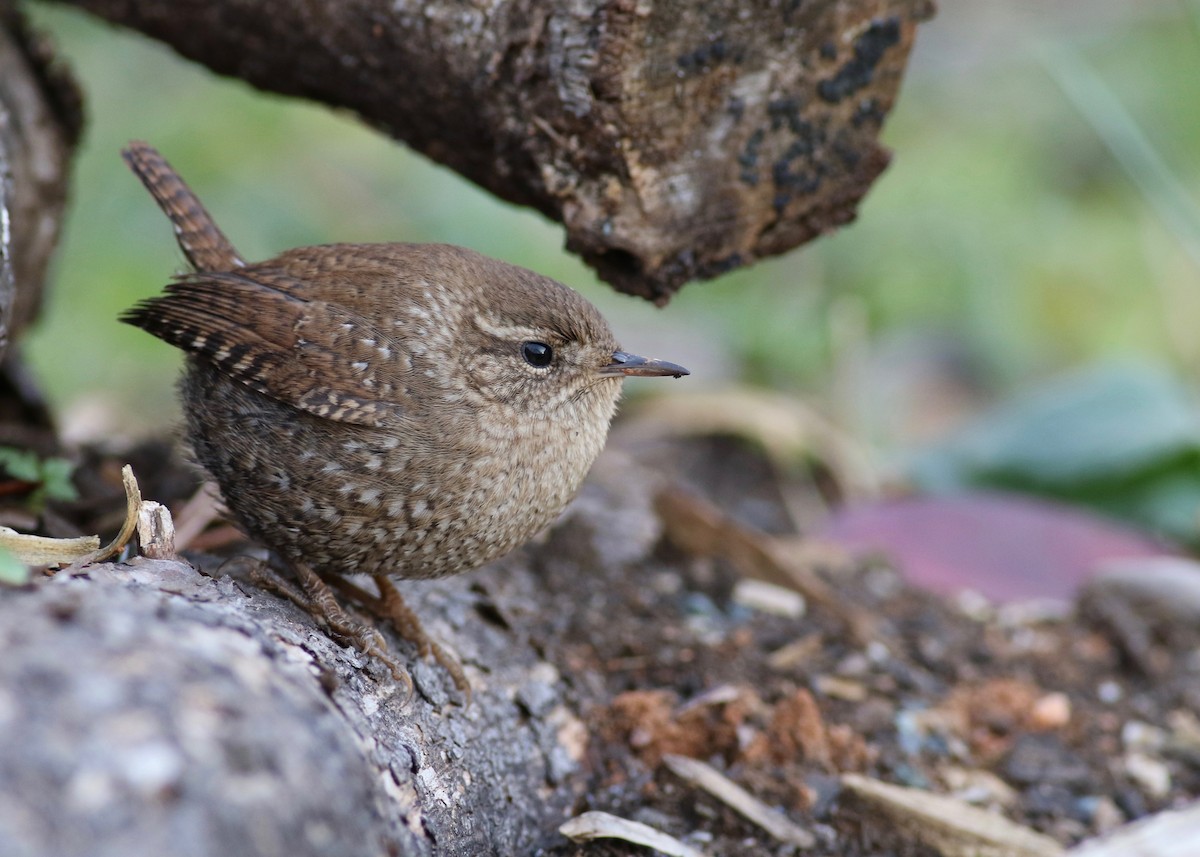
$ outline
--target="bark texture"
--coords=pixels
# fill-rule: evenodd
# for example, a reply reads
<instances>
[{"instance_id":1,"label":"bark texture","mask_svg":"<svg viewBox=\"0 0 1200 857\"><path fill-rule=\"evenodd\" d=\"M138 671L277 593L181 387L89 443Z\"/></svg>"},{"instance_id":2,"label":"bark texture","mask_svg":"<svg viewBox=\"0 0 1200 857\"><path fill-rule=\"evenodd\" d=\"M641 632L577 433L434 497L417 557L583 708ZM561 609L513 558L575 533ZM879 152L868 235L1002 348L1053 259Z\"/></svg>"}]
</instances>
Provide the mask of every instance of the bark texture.
<instances>
[{"instance_id":1,"label":"bark texture","mask_svg":"<svg viewBox=\"0 0 1200 857\"><path fill-rule=\"evenodd\" d=\"M30 34L19 15L6 3L0 2L0 359L35 316L40 305L46 268L56 245L66 199L70 159L81 122L78 96L66 71L53 60L48 43Z\"/></svg>"},{"instance_id":2,"label":"bark texture","mask_svg":"<svg viewBox=\"0 0 1200 857\"><path fill-rule=\"evenodd\" d=\"M491 643L492 653L476 664L476 703L465 710L453 704L441 686L445 677L423 663L416 668L421 691L408 705L391 678L331 641L295 610L228 577L209 579L182 562L138 559L128 566L94 566L85 578L60 578L0 602L0 717L6 738L0 756L0 852L11 857L174 855L407 855L521 853L567 818L572 790L554 787L578 767L570 746L559 741L554 724L569 726L570 716L546 717L562 700L556 676L535 669L536 656L482 621L470 628L477 646ZM468 614L471 598L460 590L450 613Z\"/></svg>"},{"instance_id":3,"label":"bark texture","mask_svg":"<svg viewBox=\"0 0 1200 857\"><path fill-rule=\"evenodd\" d=\"M534 207L567 226L567 245L619 289L663 303L689 279L710 277L797 246L854 218L857 203L889 160L876 138L893 104L918 23L933 14L932 0L752 0L722 4L671 0L487 0L474 4L380 0L172 0L63 0L161 39L186 56L265 89L342 106L506 199Z\"/></svg>"}]
</instances>

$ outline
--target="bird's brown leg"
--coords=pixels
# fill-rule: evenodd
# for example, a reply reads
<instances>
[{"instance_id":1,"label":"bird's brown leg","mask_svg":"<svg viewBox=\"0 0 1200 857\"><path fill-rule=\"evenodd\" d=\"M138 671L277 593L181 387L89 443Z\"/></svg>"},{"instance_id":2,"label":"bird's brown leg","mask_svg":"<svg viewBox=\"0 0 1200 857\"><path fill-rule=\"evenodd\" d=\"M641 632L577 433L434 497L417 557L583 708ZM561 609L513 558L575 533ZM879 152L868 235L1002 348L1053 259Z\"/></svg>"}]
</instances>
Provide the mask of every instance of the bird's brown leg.
<instances>
[{"instance_id":1,"label":"bird's brown leg","mask_svg":"<svg viewBox=\"0 0 1200 857\"><path fill-rule=\"evenodd\" d=\"M280 595L311 615L341 642L354 645L369 657L377 658L389 668L395 680L404 685L406 694L411 695L414 687L408 672L390 653L386 642L378 630L367 623L356 621L345 610L328 584L304 563L293 563L289 566L303 586L303 593L263 562L255 566L250 573L251 579L256 585Z\"/></svg>"},{"instance_id":2,"label":"bird's brown leg","mask_svg":"<svg viewBox=\"0 0 1200 857\"><path fill-rule=\"evenodd\" d=\"M273 569L267 561L240 557L234 559L241 565L243 561L249 566L246 573L251 583L263 590L273 593L291 602L306 612L312 613L308 598L290 582ZM228 563L221 566L222 570L226 568Z\"/></svg>"},{"instance_id":3,"label":"bird's brown leg","mask_svg":"<svg viewBox=\"0 0 1200 857\"><path fill-rule=\"evenodd\" d=\"M369 607L379 616L388 620L402 637L415 644L421 657L432 655L436 662L443 667L452 679L457 689L465 695L469 704L471 693L471 688L462 666L456 658L448 652L432 637L425 631L417 615L406 603L387 575L372 575L380 592L379 601Z\"/></svg>"},{"instance_id":4,"label":"bird's brown leg","mask_svg":"<svg viewBox=\"0 0 1200 857\"><path fill-rule=\"evenodd\" d=\"M386 617L381 614L382 604L381 598L373 593L355 584L344 576L334 574L322 580L344 597L369 610L373 615Z\"/></svg>"},{"instance_id":5,"label":"bird's brown leg","mask_svg":"<svg viewBox=\"0 0 1200 857\"><path fill-rule=\"evenodd\" d=\"M452 679L457 689L465 695L468 705L471 698L470 684L459 661L426 632L416 613L408 606L387 575L372 575L380 592L378 597L339 575L332 575L322 579L330 588L336 590L344 597L352 600L375 616L391 623L400 636L416 646L420 657L432 655L436 662L445 669Z\"/></svg>"}]
</instances>

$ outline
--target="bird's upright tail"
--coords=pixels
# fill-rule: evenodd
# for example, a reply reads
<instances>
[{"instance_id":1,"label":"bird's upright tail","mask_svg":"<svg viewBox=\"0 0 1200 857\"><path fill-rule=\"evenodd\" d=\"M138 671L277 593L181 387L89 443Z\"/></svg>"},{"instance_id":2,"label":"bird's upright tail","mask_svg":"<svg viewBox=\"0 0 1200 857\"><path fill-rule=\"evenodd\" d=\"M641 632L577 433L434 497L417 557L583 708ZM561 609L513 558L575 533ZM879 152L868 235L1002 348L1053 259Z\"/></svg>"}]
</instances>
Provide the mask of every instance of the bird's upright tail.
<instances>
[{"instance_id":1,"label":"bird's upright tail","mask_svg":"<svg viewBox=\"0 0 1200 857\"><path fill-rule=\"evenodd\" d=\"M132 141L122 151L123 158L151 194L172 223L181 249L194 269L199 272L214 272L229 271L244 266L244 262L195 195L179 175L156 149L143 141Z\"/></svg>"}]
</instances>

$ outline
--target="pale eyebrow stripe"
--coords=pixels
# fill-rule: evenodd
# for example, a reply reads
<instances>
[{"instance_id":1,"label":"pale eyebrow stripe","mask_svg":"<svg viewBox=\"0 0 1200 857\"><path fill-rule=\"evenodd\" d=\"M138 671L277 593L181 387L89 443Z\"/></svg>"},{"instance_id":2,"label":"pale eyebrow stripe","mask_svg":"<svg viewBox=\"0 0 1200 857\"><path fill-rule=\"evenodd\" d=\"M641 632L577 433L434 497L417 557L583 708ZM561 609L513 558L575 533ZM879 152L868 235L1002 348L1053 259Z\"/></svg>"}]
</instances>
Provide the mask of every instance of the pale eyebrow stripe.
<instances>
[{"instance_id":1,"label":"pale eyebrow stripe","mask_svg":"<svg viewBox=\"0 0 1200 857\"><path fill-rule=\"evenodd\" d=\"M500 339L512 341L523 340L534 340L545 338L546 333L526 326L506 326L493 324L480 314L474 314L473 319L474 324L483 332Z\"/></svg>"}]
</instances>

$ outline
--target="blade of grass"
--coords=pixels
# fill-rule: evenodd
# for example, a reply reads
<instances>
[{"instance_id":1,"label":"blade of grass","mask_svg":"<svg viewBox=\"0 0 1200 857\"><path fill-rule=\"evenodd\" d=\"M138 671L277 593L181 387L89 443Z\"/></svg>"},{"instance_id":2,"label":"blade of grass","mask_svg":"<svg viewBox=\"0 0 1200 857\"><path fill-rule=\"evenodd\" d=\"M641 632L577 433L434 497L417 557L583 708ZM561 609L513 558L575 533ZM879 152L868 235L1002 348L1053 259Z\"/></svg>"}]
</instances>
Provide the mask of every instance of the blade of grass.
<instances>
[{"instance_id":1,"label":"blade of grass","mask_svg":"<svg viewBox=\"0 0 1200 857\"><path fill-rule=\"evenodd\" d=\"M1200 204L1188 195L1136 121L1088 64L1069 45L1058 43L1042 47L1040 58L1045 68L1067 97L1090 125L1197 267L1200 267Z\"/></svg>"}]
</instances>

